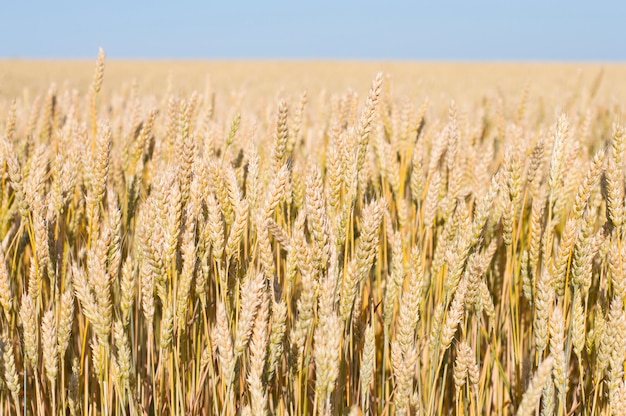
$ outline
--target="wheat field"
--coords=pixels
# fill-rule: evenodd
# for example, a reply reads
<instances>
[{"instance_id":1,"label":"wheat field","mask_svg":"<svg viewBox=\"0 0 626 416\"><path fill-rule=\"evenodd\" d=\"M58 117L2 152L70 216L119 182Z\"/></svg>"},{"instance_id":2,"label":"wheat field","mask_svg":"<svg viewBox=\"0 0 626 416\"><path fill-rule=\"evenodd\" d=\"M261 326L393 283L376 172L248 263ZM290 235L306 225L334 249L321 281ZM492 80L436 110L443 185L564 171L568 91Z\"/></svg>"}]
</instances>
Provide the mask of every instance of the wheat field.
<instances>
[{"instance_id":1,"label":"wheat field","mask_svg":"<svg viewBox=\"0 0 626 416\"><path fill-rule=\"evenodd\" d=\"M5 415L448 415L516 414L521 415L625 415L626 287L625 139L623 121L626 86L624 65L319 62L261 62L165 63L106 61L101 50L96 62L0 62L0 414Z\"/></svg>"}]
</instances>

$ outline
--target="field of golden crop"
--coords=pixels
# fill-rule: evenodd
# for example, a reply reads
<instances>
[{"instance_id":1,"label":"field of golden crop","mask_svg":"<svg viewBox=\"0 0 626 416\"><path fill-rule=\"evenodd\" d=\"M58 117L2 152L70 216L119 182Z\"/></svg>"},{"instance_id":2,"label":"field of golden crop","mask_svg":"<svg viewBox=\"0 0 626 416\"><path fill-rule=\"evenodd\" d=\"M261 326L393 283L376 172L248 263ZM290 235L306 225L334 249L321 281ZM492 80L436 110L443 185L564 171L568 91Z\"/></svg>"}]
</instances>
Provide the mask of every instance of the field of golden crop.
<instances>
[{"instance_id":1,"label":"field of golden crop","mask_svg":"<svg viewBox=\"0 0 626 416\"><path fill-rule=\"evenodd\" d=\"M60 61L0 61L0 415L256 415L415 414L626 415L625 359L626 355L626 238L624 104L626 100L626 65L321 62L179 62L105 61L102 53L95 63Z\"/></svg>"}]
</instances>

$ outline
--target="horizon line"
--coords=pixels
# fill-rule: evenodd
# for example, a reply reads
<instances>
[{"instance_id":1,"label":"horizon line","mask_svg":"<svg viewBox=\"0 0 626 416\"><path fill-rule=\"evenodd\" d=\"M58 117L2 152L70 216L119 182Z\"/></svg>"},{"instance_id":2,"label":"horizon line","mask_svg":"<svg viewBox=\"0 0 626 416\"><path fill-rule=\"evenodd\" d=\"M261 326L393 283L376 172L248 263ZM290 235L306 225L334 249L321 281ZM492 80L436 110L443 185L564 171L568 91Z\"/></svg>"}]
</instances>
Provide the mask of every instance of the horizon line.
<instances>
[{"instance_id":1,"label":"horizon line","mask_svg":"<svg viewBox=\"0 0 626 416\"><path fill-rule=\"evenodd\" d=\"M142 57L108 56L105 50L105 61L152 61L207 62L290 62L294 63L303 62L335 62L339 63L346 62L359 63L382 62L405 63L476 63L531 64L609 64L626 64L626 59L568 59L552 58L548 59L534 58L402 58L384 57L380 58L330 57ZM96 62L97 54L92 57L77 56L73 57L33 56L0 56L0 61L75 61Z\"/></svg>"}]
</instances>

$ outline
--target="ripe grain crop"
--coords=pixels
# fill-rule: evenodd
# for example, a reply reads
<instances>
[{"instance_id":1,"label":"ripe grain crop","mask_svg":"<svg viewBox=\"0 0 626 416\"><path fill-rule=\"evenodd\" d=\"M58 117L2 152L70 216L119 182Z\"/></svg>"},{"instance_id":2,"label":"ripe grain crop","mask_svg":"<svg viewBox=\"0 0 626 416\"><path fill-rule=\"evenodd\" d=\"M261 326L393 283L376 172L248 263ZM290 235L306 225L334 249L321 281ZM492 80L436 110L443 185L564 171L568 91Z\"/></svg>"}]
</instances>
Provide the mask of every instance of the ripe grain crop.
<instances>
[{"instance_id":1,"label":"ripe grain crop","mask_svg":"<svg viewBox=\"0 0 626 416\"><path fill-rule=\"evenodd\" d=\"M366 95L350 90L248 92L242 86L229 95L209 82L199 91L171 88L156 94L107 81L107 61L100 51L90 87L79 90L70 82L13 95L0 93L0 415L105 415L418 414L625 415L626 297L625 190L623 109L608 94L599 94L602 72L590 82L578 81L545 98L529 80L508 91L453 97L413 95L394 87L393 73L374 73Z\"/></svg>"}]
</instances>

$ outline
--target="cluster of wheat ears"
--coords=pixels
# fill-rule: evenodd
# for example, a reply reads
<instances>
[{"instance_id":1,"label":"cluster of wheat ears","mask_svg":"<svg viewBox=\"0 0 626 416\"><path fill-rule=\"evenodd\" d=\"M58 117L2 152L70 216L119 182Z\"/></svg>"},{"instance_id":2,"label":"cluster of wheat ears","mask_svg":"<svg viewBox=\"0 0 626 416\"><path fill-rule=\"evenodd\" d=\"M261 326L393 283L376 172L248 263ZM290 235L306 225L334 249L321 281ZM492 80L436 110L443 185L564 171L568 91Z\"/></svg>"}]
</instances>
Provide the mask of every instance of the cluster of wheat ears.
<instances>
[{"instance_id":1,"label":"cluster of wheat ears","mask_svg":"<svg viewBox=\"0 0 626 416\"><path fill-rule=\"evenodd\" d=\"M377 74L364 101L351 92L329 96L316 110L307 105L307 93L294 100L266 100L277 104L238 114L237 108L219 107L211 90L182 97L170 92L160 100L138 96L132 88L102 99L104 56L101 51L89 93L54 86L33 102L6 99L0 103L0 411L2 415L299 414L435 414L604 415L625 413L626 269L624 166L624 130L617 122L616 110L591 108L529 121L524 92L515 111L505 110L501 102L482 103L471 112L461 112L452 101L439 116L425 102L398 101L390 94L390 78Z\"/></svg>"}]
</instances>

